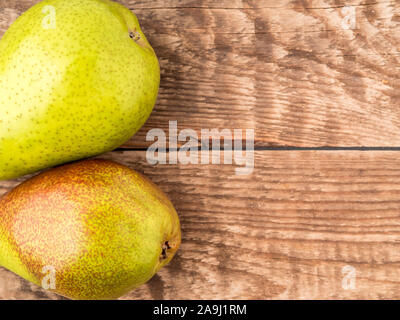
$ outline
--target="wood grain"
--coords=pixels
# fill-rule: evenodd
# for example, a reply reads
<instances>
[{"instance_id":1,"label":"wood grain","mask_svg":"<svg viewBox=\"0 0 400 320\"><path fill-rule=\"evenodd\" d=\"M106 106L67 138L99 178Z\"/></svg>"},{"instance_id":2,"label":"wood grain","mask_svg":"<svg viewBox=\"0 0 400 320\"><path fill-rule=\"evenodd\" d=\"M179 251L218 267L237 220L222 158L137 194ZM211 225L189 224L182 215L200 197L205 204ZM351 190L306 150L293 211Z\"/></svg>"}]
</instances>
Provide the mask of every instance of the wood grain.
<instances>
[{"instance_id":1,"label":"wood grain","mask_svg":"<svg viewBox=\"0 0 400 320\"><path fill-rule=\"evenodd\" d=\"M127 151L111 153L103 156L123 163L147 175L169 195L181 217L183 234L182 246L177 257L147 284L127 295L124 299L275 299L290 298L317 299L347 298L351 299L382 298L400 298L400 165L397 152L299 151L257 151L255 155L256 167L252 176L236 176L233 165L162 165L152 166L147 163L144 152ZM0 273L0 298L57 298L2 269ZM342 268L349 265L356 269L356 290L344 290ZM19 182L0 182L1 194Z\"/></svg>"},{"instance_id":2,"label":"wood grain","mask_svg":"<svg viewBox=\"0 0 400 320\"><path fill-rule=\"evenodd\" d=\"M125 147L142 148L147 146L146 133L153 128L161 128L167 131L169 120L177 120L180 129L191 128L199 132L203 128L256 129L256 146L390 146L400 144L400 98L399 94L400 30L400 3L396 1L290 1L286 0L264 1L170 1L119 1L136 12L160 59L162 78L159 100L148 123ZM0 36L18 15L38 1L0 1ZM354 7L356 14L356 26L350 30L343 29L342 23L345 16L342 12L344 4Z\"/></svg>"},{"instance_id":3,"label":"wood grain","mask_svg":"<svg viewBox=\"0 0 400 320\"><path fill-rule=\"evenodd\" d=\"M357 7L357 24L355 30L342 30L341 23L343 19L340 7L329 9L328 4L293 8L286 7L221 9L189 8L174 8L154 10L140 9L136 10L162 62L163 80L159 101L149 122L128 146L133 147L145 139L145 133L153 127L166 129L169 119L178 120L181 129L188 127L198 131L202 128L254 128L256 132L256 146L387 146L399 143L399 72L400 46L399 3L391 2L375 3ZM147 14L152 15L148 23L146 18Z\"/></svg>"}]
</instances>

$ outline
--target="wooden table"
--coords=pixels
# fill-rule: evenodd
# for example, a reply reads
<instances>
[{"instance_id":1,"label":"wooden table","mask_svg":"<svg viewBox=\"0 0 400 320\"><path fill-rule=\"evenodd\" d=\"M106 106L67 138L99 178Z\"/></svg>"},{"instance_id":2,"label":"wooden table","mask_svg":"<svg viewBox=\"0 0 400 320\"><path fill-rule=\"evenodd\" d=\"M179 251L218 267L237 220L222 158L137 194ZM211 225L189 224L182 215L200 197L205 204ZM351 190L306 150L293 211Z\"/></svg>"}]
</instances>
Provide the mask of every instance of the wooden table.
<instances>
[{"instance_id":1,"label":"wooden table","mask_svg":"<svg viewBox=\"0 0 400 320\"><path fill-rule=\"evenodd\" d=\"M197 0L120 1L136 12L148 37L160 59L162 78L159 100L149 121L133 139L116 151L102 157L119 161L146 174L170 196L182 219L183 242L177 257L147 284L128 294L123 299L331 299L400 298L400 147L400 4L398 0ZM146 140L146 133L153 128L168 130L169 120L177 120L179 130L190 128L199 133L201 129L255 129L255 168L252 176L235 175L235 165L195 165L173 164L152 166L146 160L146 149L151 143ZM60 299L0 268L0 299ZM16 17L38 1L32 0L0 0L0 37ZM1 195L24 179L0 182Z\"/></svg>"}]
</instances>

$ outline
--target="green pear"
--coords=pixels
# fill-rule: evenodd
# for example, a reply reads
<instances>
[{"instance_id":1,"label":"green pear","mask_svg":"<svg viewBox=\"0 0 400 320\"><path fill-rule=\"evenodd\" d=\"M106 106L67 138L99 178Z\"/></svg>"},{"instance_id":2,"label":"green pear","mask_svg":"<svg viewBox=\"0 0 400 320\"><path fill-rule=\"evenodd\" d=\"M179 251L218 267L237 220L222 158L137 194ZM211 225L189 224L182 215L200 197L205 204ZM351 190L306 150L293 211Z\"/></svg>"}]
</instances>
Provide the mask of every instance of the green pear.
<instances>
[{"instance_id":1,"label":"green pear","mask_svg":"<svg viewBox=\"0 0 400 320\"><path fill-rule=\"evenodd\" d=\"M108 0L47 0L39 3L20 16L11 26L0 41L0 180L14 178L56 165L100 154L114 149L130 139L147 120L156 102L160 79L160 71L157 57L140 28L137 18L124 6Z\"/></svg>"},{"instance_id":2,"label":"green pear","mask_svg":"<svg viewBox=\"0 0 400 320\"><path fill-rule=\"evenodd\" d=\"M158 270L169 262L177 251L181 241L180 221L173 206L165 194L144 176L125 166L106 160L86 160L51 169L21 184L0 199L0 265L30 281L63 296L75 299L112 299L117 298L149 280Z\"/></svg>"}]
</instances>

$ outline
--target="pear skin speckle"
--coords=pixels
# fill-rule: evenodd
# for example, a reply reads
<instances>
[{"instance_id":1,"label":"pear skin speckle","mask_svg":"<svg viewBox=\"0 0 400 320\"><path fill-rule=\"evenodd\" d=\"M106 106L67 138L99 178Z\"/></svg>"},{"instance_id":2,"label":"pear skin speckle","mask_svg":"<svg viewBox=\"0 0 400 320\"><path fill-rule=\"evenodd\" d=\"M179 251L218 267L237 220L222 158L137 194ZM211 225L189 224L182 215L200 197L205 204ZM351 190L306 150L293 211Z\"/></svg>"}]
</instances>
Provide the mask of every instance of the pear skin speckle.
<instances>
[{"instance_id":1,"label":"pear skin speckle","mask_svg":"<svg viewBox=\"0 0 400 320\"><path fill-rule=\"evenodd\" d=\"M140 28L138 18L126 8L109 0L49 0L38 3L15 21L0 41L0 180L14 178L56 165L100 154L115 149L135 134L148 118L156 101L160 79L160 72L157 57ZM133 31L138 38L132 39L130 35Z\"/></svg>"},{"instance_id":2,"label":"pear skin speckle","mask_svg":"<svg viewBox=\"0 0 400 320\"><path fill-rule=\"evenodd\" d=\"M74 299L112 299L117 298L149 280L157 271L171 260L178 249L181 241L180 225L178 216L171 202L163 192L145 177L137 172L114 162L99 159L81 161L51 169L21 184L0 199L0 265L39 285L43 282L43 267L52 267L55 271L55 293Z\"/></svg>"}]
</instances>

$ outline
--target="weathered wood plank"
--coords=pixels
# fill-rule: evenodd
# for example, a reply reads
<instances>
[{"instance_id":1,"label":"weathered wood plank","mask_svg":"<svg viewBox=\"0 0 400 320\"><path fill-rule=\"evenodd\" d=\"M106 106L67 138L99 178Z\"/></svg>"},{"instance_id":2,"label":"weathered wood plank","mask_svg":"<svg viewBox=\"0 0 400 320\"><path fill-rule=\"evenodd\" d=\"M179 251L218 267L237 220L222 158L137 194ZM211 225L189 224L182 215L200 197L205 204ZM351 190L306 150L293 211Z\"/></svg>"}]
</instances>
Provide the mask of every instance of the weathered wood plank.
<instances>
[{"instance_id":1,"label":"weathered wood plank","mask_svg":"<svg viewBox=\"0 0 400 320\"><path fill-rule=\"evenodd\" d=\"M117 160L147 175L169 195L181 217L183 233L183 244L176 259L147 284L127 295L124 299L196 299L222 299L235 298L252 299L287 298L360 298L400 298L400 165L397 152L299 151L258 151L255 155L255 170L252 176L236 176L233 165L162 165L152 166L147 163L144 152L126 151L107 154L105 158ZM0 270L0 298L56 298L40 289L21 280L7 271ZM355 290L345 290L342 286L343 277L342 268L348 265L356 269ZM4 192L19 182L0 182L0 194Z\"/></svg>"},{"instance_id":2,"label":"weathered wood plank","mask_svg":"<svg viewBox=\"0 0 400 320\"><path fill-rule=\"evenodd\" d=\"M147 124L125 147L134 148L149 146L145 134L152 128L168 129L168 120L177 120L180 129L191 128L199 132L201 128L256 129L256 146L391 146L400 144L400 98L399 94L400 30L400 3L396 1L291 1L287 0L265 1L169 1L120 1L136 11L160 59L162 74L161 90L156 108ZM38 1L31 0L17 1L0 0L0 37L16 16ZM351 5L355 13L355 25L346 24L346 12L342 11L344 5Z\"/></svg>"},{"instance_id":3,"label":"weathered wood plank","mask_svg":"<svg viewBox=\"0 0 400 320\"><path fill-rule=\"evenodd\" d=\"M183 9L152 11L149 25L144 24L157 51L163 56L170 57L163 66L164 77L159 102L151 119L134 141L144 141L145 133L153 127L167 128L166 119L177 119L183 128L193 128L198 131L202 128L256 128L256 145L262 146L281 145L304 146L352 146L357 145L380 146L396 145L399 141L399 96L397 92L399 86L400 26L396 21L400 15L400 4L386 2L358 8L355 30L345 30L342 25L343 17L340 9L295 9L282 8L251 10L229 10ZM170 40L168 44L157 42L165 39L160 33ZM145 16L148 10L138 10ZM163 19L168 14L172 19Z\"/></svg>"}]
</instances>

